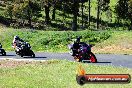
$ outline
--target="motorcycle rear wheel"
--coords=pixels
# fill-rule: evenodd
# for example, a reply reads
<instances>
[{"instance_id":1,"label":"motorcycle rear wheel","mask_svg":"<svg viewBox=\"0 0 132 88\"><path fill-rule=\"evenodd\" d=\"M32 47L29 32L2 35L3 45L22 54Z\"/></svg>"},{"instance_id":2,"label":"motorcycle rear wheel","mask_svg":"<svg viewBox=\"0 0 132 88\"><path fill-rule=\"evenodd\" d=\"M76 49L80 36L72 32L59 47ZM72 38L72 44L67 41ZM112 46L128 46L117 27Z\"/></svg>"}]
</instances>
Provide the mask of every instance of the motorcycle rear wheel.
<instances>
[{"instance_id":1,"label":"motorcycle rear wheel","mask_svg":"<svg viewBox=\"0 0 132 88\"><path fill-rule=\"evenodd\" d=\"M4 52L3 51L2 56L6 56L6 52Z\"/></svg>"},{"instance_id":2,"label":"motorcycle rear wheel","mask_svg":"<svg viewBox=\"0 0 132 88\"><path fill-rule=\"evenodd\" d=\"M20 56L23 57L24 56L22 52Z\"/></svg>"}]
</instances>

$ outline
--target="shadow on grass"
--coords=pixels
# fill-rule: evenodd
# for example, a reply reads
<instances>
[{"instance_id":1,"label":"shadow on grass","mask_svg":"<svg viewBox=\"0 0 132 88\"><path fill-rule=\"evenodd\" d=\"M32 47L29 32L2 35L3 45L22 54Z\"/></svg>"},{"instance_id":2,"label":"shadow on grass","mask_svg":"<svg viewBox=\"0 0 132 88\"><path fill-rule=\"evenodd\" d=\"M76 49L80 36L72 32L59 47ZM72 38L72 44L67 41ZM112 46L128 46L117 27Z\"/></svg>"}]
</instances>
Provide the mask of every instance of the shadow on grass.
<instances>
[{"instance_id":1,"label":"shadow on grass","mask_svg":"<svg viewBox=\"0 0 132 88\"><path fill-rule=\"evenodd\" d=\"M67 27L62 24L51 23L50 25L55 28L57 28L61 30L71 30L71 29Z\"/></svg>"},{"instance_id":2,"label":"shadow on grass","mask_svg":"<svg viewBox=\"0 0 132 88\"><path fill-rule=\"evenodd\" d=\"M10 24L10 19L8 18L6 18L2 16L0 16L0 23L5 24L3 25L9 26Z\"/></svg>"},{"instance_id":3,"label":"shadow on grass","mask_svg":"<svg viewBox=\"0 0 132 88\"><path fill-rule=\"evenodd\" d=\"M116 22L112 23L111 21L111 23L106 21L104 21L100 19L98 20L100 24L105 26L112 27L124 27L124 26L128 27L130 25L128 23L124 23ZM90 21L96 23L97 22L97 18L93 16L91 16L90 19ZM83 18L88 20L88 17L86 15L82 16L85 17Z\"/></svg>"}]
</instances>

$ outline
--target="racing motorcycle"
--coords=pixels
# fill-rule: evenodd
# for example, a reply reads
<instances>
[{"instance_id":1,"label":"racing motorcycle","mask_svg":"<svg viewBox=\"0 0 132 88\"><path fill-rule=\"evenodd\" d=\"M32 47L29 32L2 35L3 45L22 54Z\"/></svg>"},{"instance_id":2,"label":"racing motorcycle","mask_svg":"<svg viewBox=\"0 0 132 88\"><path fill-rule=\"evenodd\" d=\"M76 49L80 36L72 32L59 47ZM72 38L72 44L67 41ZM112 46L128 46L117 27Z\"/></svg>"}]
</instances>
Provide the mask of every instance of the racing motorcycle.
<instances>
[{"instance_id":1,"label":"racing motorcycle","mask_svg":"<svg viewBox=\"0 0 132 88\"><path fill-rule=\"evenodd\" d=\"M82 42L78 45L81 47L77 50L73 48L73 44L69 44L68 47L70 49L70 53L74 58L76 61L81 62L87 62L88 61L92 63L96 63L97 61L96 57L91 51L91 49L92 45L87 44L83 42ZM77 51L78 52L74 54L76 55L73 55L73 51Z\"/></svg>"},{"instance_id":2,"label":"racing motorcycle","mask_svg":"<svg viewBox=\"0 0 132 88\"><path fill-rule=\"evenodd\" d=\"M25 56L30 56L34 58L35 56L34 52L31 50L31 48L30 44L26 42L22 42L20 45L20 47L16 47L15 50L16 54L22 57Z\"/></svg>"},{"instance_id":3,"label":"racing motorcycle","mask_svg":"<svg viewBox=\"0 0 132 88\"><path fill-rule=\"evenodd\" d=\"M6 53L4 49L3 50L1 43L0 46L0 54L2 54L2 56L6 56Z\"/></svg>"}]
</instances>

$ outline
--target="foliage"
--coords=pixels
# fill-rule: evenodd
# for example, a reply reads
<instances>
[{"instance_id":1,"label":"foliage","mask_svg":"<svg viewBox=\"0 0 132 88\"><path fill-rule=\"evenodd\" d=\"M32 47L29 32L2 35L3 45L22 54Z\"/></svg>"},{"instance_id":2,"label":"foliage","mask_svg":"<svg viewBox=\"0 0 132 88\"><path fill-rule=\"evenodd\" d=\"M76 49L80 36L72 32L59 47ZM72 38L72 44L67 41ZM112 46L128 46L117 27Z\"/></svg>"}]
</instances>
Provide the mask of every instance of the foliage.
<instances>
[{"instance_id":1,"label":"foliage","mask_svg":"<svg viewBox=\"0 0 132 88\"><path fill-rule=\"evenodd\" d=\"M2 42L3 46L4 47L8 50L12 50L11 45L12 40L14 35L17 35L24 40L30 43L33 49L33 50L40 51L48 51L59 52L68 51L68 49L67 45L73 42L74 39L78 36L82 36L82 40L81 41L95 45L98 43L103 41L109 38L110 37L110 33L108 32L101 32L87 31L89 30L76 32L68 31L66 32L62 31L64 32L45 31L47 32L43 31L31 31L23 29L21 30L14 30L10 29L6 31L1 32L4 34L0 34L3 36L4 40L5 41L0 40Z\"/></svg>"},{"instance_id":2,"label":"foliage","mask_svg":"<svg viewBox=\"0 0 132 88\"><path fill-rule=\"evenodd\" d=\"M7 5L5 12L6 16L9 16L12 20L13 14L13 6L11 5Z\"/></svg>"},{"instance_id":3,"label":"foliage","mask_svg":"<svg viewBox=\"0 0 132 88\"><path fill-rule=\"evenodd\" d=\"M130 28L131 26L130 30L131 28L132 30L132 0L119 0L117 6L115 8L116 13L119 18L129 20L131 21Z\"/></svg>"},{"instance_id":4,"label":"foliage","mask_svg":"<svg viewBox=\"0 0 132 88\"><path fill-rule=\"evenodd\" d=\"M5 14L11 17L14 17L18 19L25 20L29 20L27 21L31 22L31 20L35 20L36 21L40 16L41 18L40 10L41 12L41 8L40 5L36 2L38 1L32 0L33 1L29 0L14 0L16 1L12 2L11 6L10 4L7 4L6 10L7 8L6 13L8 14Z\"/></svg>"},{"instance_id":5,"label":"foliage","mask_svg":"<svg viewBox=\"0 0 132 88\"><path fill-rule=\"evenodd\" d=\"M100 3L102 12L103 11L107 11L109 8L109 6L110 0L101 0Z\"/></svg>"},{"instance_id":6,"label":"foliage","mask_svg":"<svg viewBox=\"0 0 132 88\"><path fill-rule=\"evenodd\" d=\"M5 19L3 23L3 20L0 23L2 23L6 25L6 22L10 22L12 19L11 26L13 25L17 28L22 27L30 27L32 23L32 25L35 29L39 29L48 30L47 27L53 27L58 30L70 30L74 28L76 29L77 28L82 30L83 28L86 29L89 27L89 29L94 29L97 27L96 23L98 22L99 29L105 29L111 27L127 27L130 25L131 17L131 0L128 0L128 10L126 7L127 14L128 15L121 15L125 13L126 13L125 10L117 10L116 14L112 11L114 11L115 2L116 4L117 0L95 0L91 1L91 5L89 5L89 1L87 0L76 0L78 4L75 5L74 0L1 0L0 7L0 12L1 16L0 19L1 19ZM124 20L120 21L120 23L115 23L117 22L115 21L120 19L116 19L116 15L120 15L120 16L125 17ZM100 11L99 13L96 11L98 7L96 6L98 6L97 2L100 1L100 8L99 6ZM125 3L123 1L123 0L121 0L120 3ZM118 1L117 5L118 9L119 9L118 5L119 3ZM121 4L121 6L122 8L124 4ZM4 11L7 13L3 14L3 12ZM29 1L31 2L29 6ZM101 14L99 15L97 17L97 14ZM47 22L49 24L44 24ZM31 8L29 8L30 6L31 4ZM84 10L83 12L81 11ZM51 18L52 15L52 20ZM83 7L82 5L83 3ZM89 25L88 23L89 21Z\"/></svg>"}]
</instances>

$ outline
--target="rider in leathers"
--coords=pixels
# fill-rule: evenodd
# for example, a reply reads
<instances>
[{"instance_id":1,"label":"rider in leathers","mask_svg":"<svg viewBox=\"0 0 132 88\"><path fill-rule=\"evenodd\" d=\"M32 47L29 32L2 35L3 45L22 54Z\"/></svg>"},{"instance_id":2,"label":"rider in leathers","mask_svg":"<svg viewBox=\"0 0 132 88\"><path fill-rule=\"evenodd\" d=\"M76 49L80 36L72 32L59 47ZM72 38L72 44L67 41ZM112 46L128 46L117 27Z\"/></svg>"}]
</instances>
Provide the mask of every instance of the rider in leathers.
<instances>
[{"instance_id":1,"label":"rider in leathers","mask_svg":"<svg viewBox=\"0 0 132 88\"><path fill-rule=\"evenodd\" d=\"M12 47L18 51L19 51L19 48L21 48L21 43L24 42L21 38L18 37L20 36L14 36L13 42L13 46Z\"/></svg>"}]
</instances>

